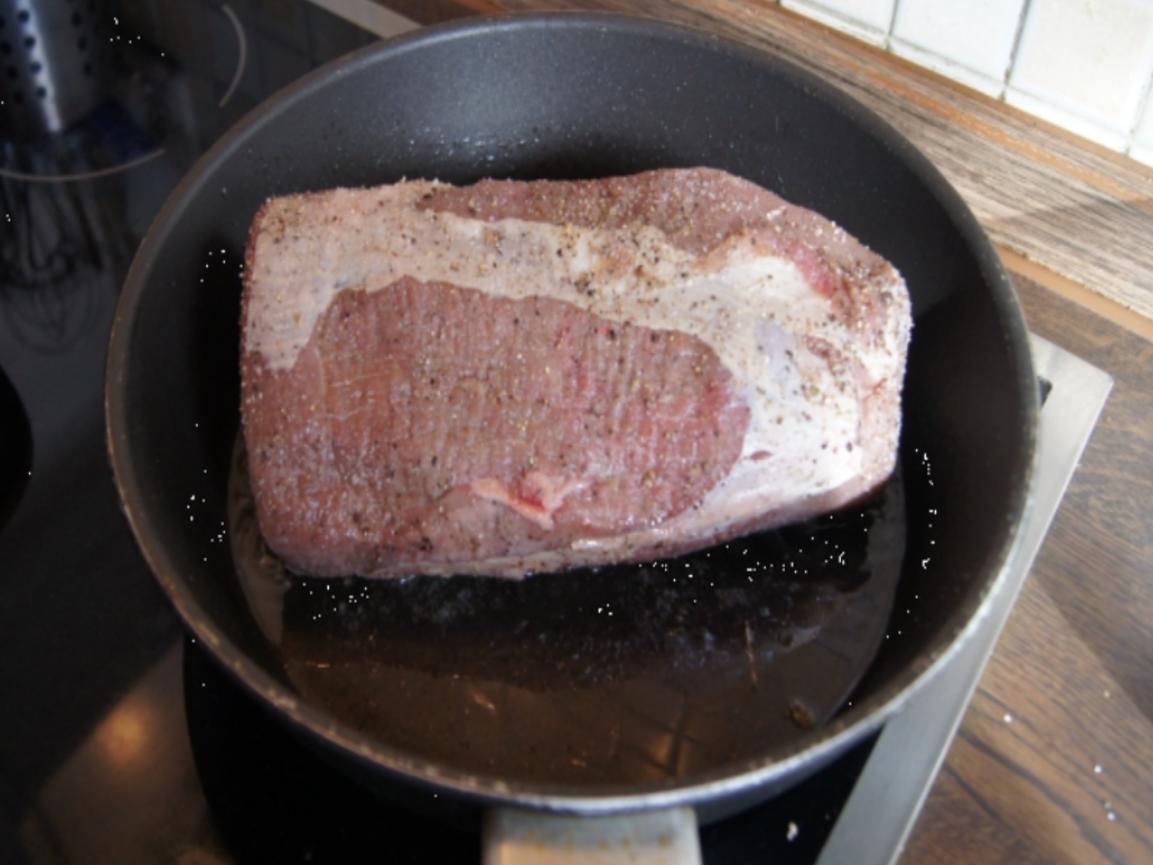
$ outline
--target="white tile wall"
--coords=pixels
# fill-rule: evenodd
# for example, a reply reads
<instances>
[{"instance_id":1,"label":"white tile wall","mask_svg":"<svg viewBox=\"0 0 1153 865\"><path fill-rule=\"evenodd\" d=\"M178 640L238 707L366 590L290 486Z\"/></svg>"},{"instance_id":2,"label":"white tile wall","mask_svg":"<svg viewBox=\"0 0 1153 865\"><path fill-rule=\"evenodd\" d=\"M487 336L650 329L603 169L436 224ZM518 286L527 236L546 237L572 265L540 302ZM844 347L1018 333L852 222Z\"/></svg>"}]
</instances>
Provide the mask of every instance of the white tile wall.
<instances>
[{"instance_id":1,"label":"white tile wall","mask_svg":"<svg viewBox=\"0 0 1153 865\"><path fill-rule=\"evenodd\" d=\"M990 96L999 97L1003 91L1004 85L1002 80L972 69L972 65L924 48L918 45L891 38L889 44L890 49L895 53L913 62L937 72Z\"/></svg>"},{"instance_id":2,"label":"white tile wall","mask_svg":"<svg viewBox=\"0 0 1153 865\"><path fill-rule=\"evenodd\" d=\"M999 95L1008 69L1020 24L1024 0L904 0L898 6L893 24L891 46L895 52L926 66L949 75L992 95Z\"/></svg>"},{"instance_id":3,"label":"white tile wall","mask_svg":"<svg viewBox=\"0 0 1153 865\"><path fill-rule=\"evenodd\" d=\"M1153 0L779 0L784 6L888 49L904 57L1153 166Z\"/></svg>"},{"instance_id":4,"label":"white tile wall","mask_svg":"<svg viewBox=\"0 0 1153 865\"><path fill-rule=\"evenodd\" d=\"M784 6L876 45L882 45L886 43L892 21L896 0L780 0Z\"/></svg>"},{"instance_id":5,"label":"white tile wall","mask_svg":"<svg viewBox=\"0 0 1153 865\"><path fill-rule=\"evenodd\" d=\"M1137 123L1149 80L1153 75L1153 3L1138 0L1032 0L1006 94L1007 101L1030 110L1044 109L1051 120L1080 128L1083 134L1095 128L1100 141L1115 148L1117 141L1125 142Z\"/></svg>"}]
</instances>

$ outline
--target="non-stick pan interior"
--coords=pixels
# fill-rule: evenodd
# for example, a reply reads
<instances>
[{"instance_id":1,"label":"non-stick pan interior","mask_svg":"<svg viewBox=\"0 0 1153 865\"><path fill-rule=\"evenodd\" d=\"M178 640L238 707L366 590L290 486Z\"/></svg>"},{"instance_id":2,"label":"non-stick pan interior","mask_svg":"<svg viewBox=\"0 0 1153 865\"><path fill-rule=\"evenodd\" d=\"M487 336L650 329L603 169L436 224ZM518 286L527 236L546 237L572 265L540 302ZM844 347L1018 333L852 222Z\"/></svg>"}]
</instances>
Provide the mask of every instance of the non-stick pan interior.
<instances>
[{"instance_id":1,"label":"non-stick pan interior","mask_svg":"<svg viewBox=\"0 0 1153 865\"><path fill-rule=\"evenodd\" d=\"M545 16L474 22L384 44L311 76L255 111L207 155L171 198L141 249L124 292L109 362L109 442L129 517L152 567L194 631L238 675L285 714L361 757L452 786L491 792L524 789L572 794L691 786L753 769L770 778L773 768L867 727L952 647L990 589L1024 506L1035 410L1027 348L1012 293L985 238L952 190L912 148L868 113L804 73L747 49L674 28L602 16ZM759 540L757 569L736 549L699 564L700 581L665 605L666 617L640 640L621 640L620 586L595 575L543 579L528 602L511 586L459 580L427 588L415 601L394 589L336 582L315 591L346 594L318 602L301 589L251 606L240 582L227 502L237 432L239 291L248 223L264 199L280 193L426 177L464 183L485 177L574 178L692 164L715 166L742 175L837 221L902 269L914 297L915 326L906 391L901 476L889 498L831 521ZM546 761L465 753L495 738L427 751L412 726L451 736L462 718L533 742L528 716L500 715L493 693L541 693L628 679L636 713L663 712L641 753L667 755L654 767L583 773L580 752L543 770ZM773 673L753 660L789 654L833 606L861 606L871 566L888 555L898 585L872 584L890 613L857 614L867 654L878 653L854 694L836 693L824 709L781 703L774 723L752 723L766 705L734 706L732 689L763 690ZM353 658L300 625L287 654L258 622L272 608L297 619L339 615L359 646L369 631L393 633L394 669L415 671L406 683L390 682L389 701L411 700L411 722L391 742L380 726L326 700L302 669L344 664L355 681L371 680L376 659ZM813 568L812 578L769 591L770 570L797 559L813 536L840 546L849 570ZM716 715L733 747L696 747L683 719L696 711ZM675 664L704 664L699 684L675 699L663 688ZM467 627L437 631L430 624L464 594L472 600ZM451 634L470 650L455 669L421 635ZM669 569L636 577L635 617L648 595L668 589ZM901 521L889 542L866 547L869 525L891 525L895 512ZM534 653L532 641L554 632L573 642L560 651ZM489 683L487 689L434 690L455 675ZM484 628L515 634L528 621L528 636L493 644ZM793 691L824 674L797 669ZM716 693L705 686L726 674L735 684ZM772 618L784 608L800 610L790 623Z\"/></svg>"}]
</instances>

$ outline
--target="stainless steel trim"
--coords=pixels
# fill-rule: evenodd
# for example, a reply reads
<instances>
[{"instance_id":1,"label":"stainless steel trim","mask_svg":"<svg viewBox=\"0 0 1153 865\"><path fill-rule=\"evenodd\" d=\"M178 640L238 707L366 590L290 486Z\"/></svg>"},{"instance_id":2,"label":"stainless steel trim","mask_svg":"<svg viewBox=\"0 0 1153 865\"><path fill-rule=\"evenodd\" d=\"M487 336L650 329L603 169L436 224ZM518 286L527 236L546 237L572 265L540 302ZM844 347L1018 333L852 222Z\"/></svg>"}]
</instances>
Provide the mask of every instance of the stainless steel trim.
<instances>
[{"instance_id":1,"label":"stainless steel trim","mask_svg":"<svg viewBox=\"0 0 1153 865\"><path fill-rule=\"evenodd\" d=\"M1109 375L1045 339L1032 335L1031 346L1037 375L1053 386L1040 412L1037 465L1032 498L1015 552L1006 566L1011 578L1001 583L999 597L991 599L990 614L940 675L925 685L885 726L818 859L818 865L886 865L897 861L965 714L969 702L1077 466L1113 384Z\"/></svg>"}]
</instances>

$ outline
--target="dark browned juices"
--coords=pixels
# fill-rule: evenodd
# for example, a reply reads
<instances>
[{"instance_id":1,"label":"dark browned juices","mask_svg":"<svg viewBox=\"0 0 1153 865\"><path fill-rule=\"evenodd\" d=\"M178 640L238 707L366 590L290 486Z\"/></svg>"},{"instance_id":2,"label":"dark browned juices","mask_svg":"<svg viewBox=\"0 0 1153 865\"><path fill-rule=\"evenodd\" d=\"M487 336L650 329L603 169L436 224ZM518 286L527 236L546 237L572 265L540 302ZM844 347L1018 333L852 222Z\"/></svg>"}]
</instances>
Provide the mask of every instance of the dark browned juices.
<instances>
[{"instance_id":1,"label":"dark browned juices","mask_svg":"<svg viewBox=\"0 0 1153 865\"><path fill-rule=\"evenodd\" d=\"M905 552L905 502L900 476L863 506L666 561L532 576L519 581L496 578L320 579L287 574L260 541L238 456L231 507L233 551L252 613L282 659L287 678L305 698L386 747L445 766L486 776L559 785L619 785L705 775L738 766L825 723L843 706L884 638Z\"/></svg>"}]
</instances>

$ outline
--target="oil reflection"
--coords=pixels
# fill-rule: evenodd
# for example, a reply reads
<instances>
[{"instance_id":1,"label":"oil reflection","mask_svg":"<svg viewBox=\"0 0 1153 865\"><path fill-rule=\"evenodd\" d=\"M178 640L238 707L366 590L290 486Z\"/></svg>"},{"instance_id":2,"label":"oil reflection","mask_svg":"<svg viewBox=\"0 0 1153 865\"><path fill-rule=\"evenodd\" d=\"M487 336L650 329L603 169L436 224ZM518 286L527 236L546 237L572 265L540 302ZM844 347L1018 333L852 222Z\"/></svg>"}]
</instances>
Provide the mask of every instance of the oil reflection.
<instances>
[{"instance_id":1,"label":"oil reflection","mask_svg":"<svg viewBox=\"0 0 1153 865\"><path fill-rule=\"evenodd\" d=\"M664 781L717 771L789 746L838 712L882 641L905 552L904 488L898 477L875 499L861 506L672 560L538 576L522 581L467 577L390 580L298 578L286 572L260 541L238 447L232 478L229 528L233 554L250 609L278 653L289 681L312 703L385 746L454 767L507 779L603 785Z\"/></svg>"}]
</instances>

